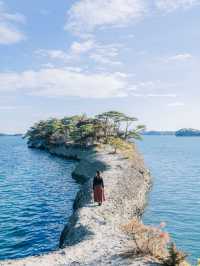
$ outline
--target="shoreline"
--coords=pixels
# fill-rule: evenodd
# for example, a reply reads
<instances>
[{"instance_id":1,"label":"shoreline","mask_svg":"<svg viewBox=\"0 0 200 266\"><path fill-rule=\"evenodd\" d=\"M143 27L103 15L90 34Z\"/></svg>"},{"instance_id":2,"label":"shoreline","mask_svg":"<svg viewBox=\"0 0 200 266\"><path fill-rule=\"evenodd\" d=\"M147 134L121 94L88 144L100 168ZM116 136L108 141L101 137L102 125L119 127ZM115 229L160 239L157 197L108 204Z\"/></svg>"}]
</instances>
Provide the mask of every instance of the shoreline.
<instances>
[{"instance_id":1,"label":"shoreline","mask_svg":"<svg viewBox=\"0 0 200 266\"><path fill-rule=\"evenodd\" d=\"M46 148L50 153L55 155L77 160L78 162L71 176L80 181L80 179L84 181L75 198L73 206L74 208L73 212L61 235L60 242L60 250L51 252L47 254L21 259L0 261L0 265L5 266L32 266L36 265L47 266L88 265L88 266L99 265L135 265L149 265L145 258L135 259L124 259L120 254L130 249L130 239L121 231L120 226L126 223L133 217L141 217L147 202L147 195L151 186L151 178L148 170L145 168L143 160L136 149L134 151L134 156L133 160L127 159L123 154L112 154L109 147L97 150L91 149L83 150L77 147L71 146L60 146L56 147ZM97 207L92 201L91 181L97 169L101 171L106 185L106 201L101 207Z\"/></svg>"}]
</instances>

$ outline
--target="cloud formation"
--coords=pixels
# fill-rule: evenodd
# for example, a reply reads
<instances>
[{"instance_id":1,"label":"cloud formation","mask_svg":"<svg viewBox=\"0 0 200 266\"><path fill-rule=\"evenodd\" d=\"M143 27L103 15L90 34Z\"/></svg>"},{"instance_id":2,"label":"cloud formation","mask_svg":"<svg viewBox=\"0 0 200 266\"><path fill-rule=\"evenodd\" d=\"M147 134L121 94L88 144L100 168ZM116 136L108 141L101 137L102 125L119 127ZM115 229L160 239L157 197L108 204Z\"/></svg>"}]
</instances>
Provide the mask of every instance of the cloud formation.
<instances>
[{"instance_id":1,"label":"cloud formation","mask_svg":"<svg viewBox=\"0 0 200 266\"><path fill-rule=\"evenodd\" d=\"M111 73L113 74L105 73L95 74L83 73L63 68L50 68L46 69L40 69L39 71L35 71L31 70L17 73L13 72L5 73L0 73L0 91L8 92L9 91L25 92L26 94L33 95L52 97L66 96L70 96L86 98L104 98L119 97L126 96L126 88L127 84L126 77L123 73Z\"/></svg>"},{"instance_id":2,"label":"cloud formation","mask_svg":"<svg viewBox=\"0 0 200 266\"><path fill-rule=\"evenodd\" d=\"M175 107L181 107L185 105L183 102L171 102L173 103L169 103L168 106Z\"/></svg>"},{"instance_id":3,"label":"cloud formation","mask_svg":"<svg viewBox=\"0 0 200 266\"><path fill-rule=\"evenodd\" d=\"M190 8L195 5L199 5L200 3L200 1L198 0L156 0L156 7L161 10L164 11L173 11L179 8L181 8L185 9Z\"/></svg>"},{"instance_id":4,"label":"cloud formation","mask_svg":"<svg viewBox=\"0 0 200 266\"><path fill-rule=\"evenodd\" d=\"M183 54L178 54L171 56L166 57L161 59L161 61L165 63L178 62L187 62L189 60L193 59L193 55L189 53L181 53Z\"/></svg>"},{"instance_id":5,"label":"cloud formation","mask_svg":"<svg viewBox=\"0 0 200 266\"><path fill-rule=\"evenodd\" d=\"M16 13L8 13L5 8L4 4L1 0L0 3L0 44L4 44L2 45L17 43L25 39L25 37L24 33L19 30L16 26L16 24L25 22L25 18L22 14Z\"/></svg>"},{"instance_id":6,"label":"cloud formation","mask_svg":"<svg viewBox=\"0 0 200 266\"><path fill-rule=\"evenodd\" d=\"M92 61L96 63L94 64L115 65L120 65L122 64L117 58L119 54L119 48L121 48L121 44L105 44L99 43L96 41L92 39L88 39L87 41L74 41L69 48L65 52L64 50L44 49L37 50L35 53L40 56L47 57L51 60L55 60L62 61L66 63L78 61L79 61L86 58L83 56L87 56L87 60L91 60Z\"/></svg>"},{"instance_id":7,"label":"cloud formation","mask_svg":"<svg viewBox=\"0 0 200 266\"><path fill-rule=\"evenodd\" d=\"M98 27L111 26L120 27L129 23L130 21L139 19L145 14L146 10L146 6L144 0L87 0L83 0L75 3L68 12L67 15L68 18L65 27L66 30L70 30L76 33L80 33L83 31L87 32L91 32Z\"/></svg>"},{"instance_id":8,"label":"cloud formation","mask_svg":"<svg viewBox=\"0 0 200 266\"><path fill-rule=\"evenodd\" d=\"M85 53L93 49L95 45L93 40L88 40L84 42L76 42L78 41L73 42L70 49L71 49L71 53L76 54L80 54Z\"/></svg>"},{"instance_id":9,"label":"cloud formation","mask_svg":"<svg viewBox=\"0 0 200 266\"><path fill-rule=\"evenodd\" d=\"M79 0L72 5L70 9L67 13L67 20L65 25L65 29L79 35L83 35L87 33L90 33L100 28L111 27L119 27L126 26L135 21L142 18L146 15L148 15L157 11L161 13L174 11L179 8L186 9L194 6L200 4L200 0L151 0L153 1L145 0L83 0Z\"/></svg>"}]
</instances>

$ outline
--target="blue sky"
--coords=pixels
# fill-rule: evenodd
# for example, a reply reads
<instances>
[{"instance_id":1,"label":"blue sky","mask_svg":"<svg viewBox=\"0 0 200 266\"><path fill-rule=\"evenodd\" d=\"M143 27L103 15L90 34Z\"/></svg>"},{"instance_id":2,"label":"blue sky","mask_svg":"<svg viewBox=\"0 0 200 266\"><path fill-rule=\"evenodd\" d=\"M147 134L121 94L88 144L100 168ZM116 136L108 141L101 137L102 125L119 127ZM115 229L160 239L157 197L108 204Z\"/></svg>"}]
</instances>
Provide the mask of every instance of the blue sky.
<instances>
[{"instance_id":1,"label":"blue sky","mask_svg":"<svg viewBox=\"0 0 200 266\"><path fill-rule=\"evenodd\" d=\"M85 113L91 115L108 110L115 109L138 117L141 123L146 124L148 129L174 130L184 127L200 128L200 110L199 106L200 94L199 86L200 82L199 70L200 66L200 0L61 0L57 1L49 0L5 0L0 2L0 132L24 132L36 121L50 117L60 117L77 113Z\"/></svg>"}]
</instances>

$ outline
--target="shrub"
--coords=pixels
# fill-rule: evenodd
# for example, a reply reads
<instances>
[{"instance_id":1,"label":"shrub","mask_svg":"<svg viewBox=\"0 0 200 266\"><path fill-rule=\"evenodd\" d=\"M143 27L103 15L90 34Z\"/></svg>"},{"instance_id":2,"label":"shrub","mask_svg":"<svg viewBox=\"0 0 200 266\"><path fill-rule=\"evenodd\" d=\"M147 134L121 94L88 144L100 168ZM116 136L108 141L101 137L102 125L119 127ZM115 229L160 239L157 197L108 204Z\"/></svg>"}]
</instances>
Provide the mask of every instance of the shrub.
<instances>
[{"instance_id":1,"label":"shrub","mask_svg":"<svg viewBox=\"0 0 200 266\"><path fill-rule=\"evenodd\" d=\"M170 238L168 233L163 231L163 230L166 225L163 221L158 227L149 226L145 225L137 219L133 219L127 224L122 227L123 230L131 236L134 242L134 250L133 254L138 255L146 256L150 256L156 259L160 262L165 266L190 266L186 261L187 254L177 249L175 244L170 242Z\"/></svg>"},{"instance_id":2,"label":"shrub","mask_svg":"<svg viewBox=\"0 0 200 266\"><path fill-rule=\"evenodd\" d=\"M176 245L173 243L171 243L168 250L168 254L167 258L166 258L160 260L162 261L164 266L184 266L189 265L185 260L187 256L187 254L177 249Z\"/></svg>"},{"instance_id":3,"label":"shrub","mask_svg":"<svg viewBox=\"0 0 200 266\"><path fill-rule=\"evenodd\" d=\"M133 219L131 222L126 225L123 226L122 229L131 236L133 240L135 245L134 250L135 254L142 255L148 255L152 256L156 258L160 257L163 258L167 256L167 244L169 243L170 239L168 233L161 231L165 224L162 224L158 227L147 226L142 223L137 219Z\"/></svg>"}]
</instances>

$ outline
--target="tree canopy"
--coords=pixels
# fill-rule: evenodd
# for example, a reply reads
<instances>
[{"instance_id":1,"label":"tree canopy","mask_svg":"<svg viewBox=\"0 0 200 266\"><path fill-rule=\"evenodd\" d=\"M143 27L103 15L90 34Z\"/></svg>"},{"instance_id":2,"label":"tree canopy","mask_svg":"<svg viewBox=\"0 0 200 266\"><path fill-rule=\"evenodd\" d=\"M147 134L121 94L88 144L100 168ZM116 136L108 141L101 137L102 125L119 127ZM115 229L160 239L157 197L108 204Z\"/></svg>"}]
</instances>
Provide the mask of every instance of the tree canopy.
<instances>
[{"instance_id":1,"label":"tree canopy","mask_svg":"<svg viewBox=\"0 0 200 266\"><path fill-rule=\"evenodd\" d=\"M141 139L140 133L145 129L145 125L139 125L135 126L134 124L137 120L137 118L130 116L128 116L120 112L114 111L109 111L97 115L94 117L88 117L85 115L78 115L67 117L60 119L52 118L45 121L40 121L32 126L25 135L30 143L38 140L43 142L45 146L46 145L60 145L73 143L74 144L84 145L86 146L101 143L119 142L119 139L126 141L128 141L131 139Z\"/></svg>"}]
</instances>

